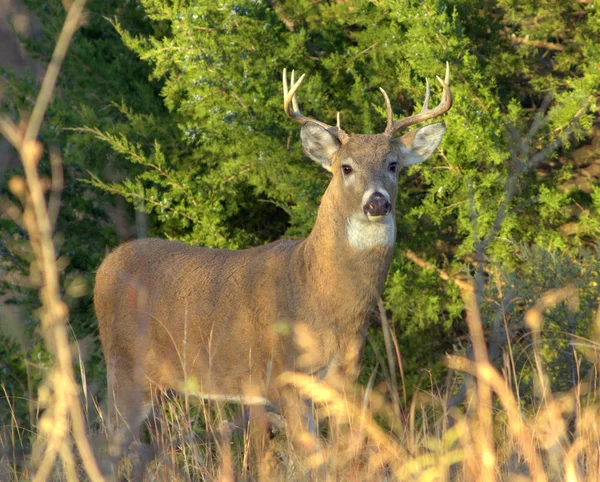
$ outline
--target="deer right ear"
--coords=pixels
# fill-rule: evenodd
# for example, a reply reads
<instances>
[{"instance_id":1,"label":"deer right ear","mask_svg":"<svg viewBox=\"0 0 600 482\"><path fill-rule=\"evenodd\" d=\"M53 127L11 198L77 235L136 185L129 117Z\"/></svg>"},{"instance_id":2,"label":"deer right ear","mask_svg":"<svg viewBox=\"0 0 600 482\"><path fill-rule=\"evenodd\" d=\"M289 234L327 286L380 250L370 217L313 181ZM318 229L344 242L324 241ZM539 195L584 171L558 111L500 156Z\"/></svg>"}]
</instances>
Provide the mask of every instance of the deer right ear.
<instances>
[{"instance_id":1,"label":"deer right ear","mask_svg":"<svg viewBox=\"0 0 600 482\"><path fill-rule=\"evenodd\" d=\"M443 122L423 126L410 132L399 138L395 138L393 141L395 144L400 146L401 158L401 164L405 167L422 162L429 158L435 151L439 145L445 133L446 128Z\"/></svg>"},{"instance_id":2,"label":"deer right ear","mask_svg":"<svg viewBox=\"0 0 600 482\"><path fill-rule=\"evenodd\" d=\"M301 129L301 139L303 148L305 152L310 158L319 163L326 169L331 172L331 157L339 148L341 144L335 137L322 127L312 122L306 122Z\"/></svg>"}]
</instances>

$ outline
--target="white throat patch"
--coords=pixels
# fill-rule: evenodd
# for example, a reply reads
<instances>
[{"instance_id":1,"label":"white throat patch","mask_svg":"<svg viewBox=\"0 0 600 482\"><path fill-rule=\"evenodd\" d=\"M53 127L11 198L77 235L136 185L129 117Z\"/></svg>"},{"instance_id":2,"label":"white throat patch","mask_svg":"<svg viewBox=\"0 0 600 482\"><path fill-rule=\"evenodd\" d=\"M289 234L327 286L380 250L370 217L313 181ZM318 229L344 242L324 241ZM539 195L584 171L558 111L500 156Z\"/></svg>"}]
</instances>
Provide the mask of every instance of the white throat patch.
<instances>
[{"instance_id":1,"label":"white throat patch","mask_svg":"<svg viewBox=\"0 0 600 482\"><path fill-rule=\"evenodd\" d=\"M385 219L381 222L373 222L363 218L359 220L359 216L350 216L347 221L347 236L349 244L356 249L367 249L379 246L393 246L395 238L395 223L392 215L387 215Z\"/></svg>"}]
</instances>

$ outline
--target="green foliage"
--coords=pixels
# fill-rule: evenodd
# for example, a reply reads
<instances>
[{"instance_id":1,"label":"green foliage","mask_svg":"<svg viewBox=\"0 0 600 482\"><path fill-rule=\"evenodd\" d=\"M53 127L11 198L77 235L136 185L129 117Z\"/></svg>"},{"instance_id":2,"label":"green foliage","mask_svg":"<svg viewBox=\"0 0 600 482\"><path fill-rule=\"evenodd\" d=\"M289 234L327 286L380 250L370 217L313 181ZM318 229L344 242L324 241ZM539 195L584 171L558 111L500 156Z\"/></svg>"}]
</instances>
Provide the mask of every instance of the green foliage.
<instances>
[{"instance_id":1,"label":"green foliage","mask_svg":"<svg viewBox=\"0 0 600 482\"><path fill-rule=\"evenodd\" d=\"M386 111L378 87L386 88L398 117L420 110L426 80L443 74L445 62L450 64L454 107L444 118L448 131L437 155L402 174L398 199L398 246L384 296L399 334L409 381L415 382L420 368L429 367L439 375L439 357L465 338L463 306L456 286L411 263L403 254L409 248L450 273L470 275L476 245L492 233L485 261L511 276L506 285L539 295L549 280L563 283L581 276L580 271L563 271L533 255L521 256L529 249L575 263L584 271L592 270L594 256L581 254L592 249L600 227L600 195L597 187L582 189L574 181L583 165L572 158L578 149L588 146L600 78L599 14L592 4L567 0L541 1L405 0L338 2L242 0L198 1L142 0L138 2L90 1L88 24L77 34L60 78L60 94L51 105L43 140L60 145L67 167L67 182L58 228L65 240L61 250L72 259L66 272L84 275L89 286L106 249L118 243L110 222L115 193L141 212L148 214L150 234L206 246L237 249L268 242L283 236L302 237L309 233L329 177L301 153L297 125L284 117L281 104L281 71L286 68L308 73L299 95L305 113L331 123L339 109L345 130L358 133L382 132ZM46 40L28 46L47 60L64 14L59 6L31 0L27 3L41 16ZM89 294L72 302L72 326L79 336L95 331ZM34 85L23 81L11 83L5 108L10 112L29 107ZM548 93L554 97L536 133L529 133L538 109ZM591 317L580 316L575 327L557 317L556 330L583 332ZM564 144L537 157L539 151L559 140ZM494 225L503 206L507 208L496 233ZM591 304L582 297L582 312L590 314ZM439 88L432 81L433 103L439 99ZM515 191L505 197L512 182Z\"/></svg>"}]
</instances>

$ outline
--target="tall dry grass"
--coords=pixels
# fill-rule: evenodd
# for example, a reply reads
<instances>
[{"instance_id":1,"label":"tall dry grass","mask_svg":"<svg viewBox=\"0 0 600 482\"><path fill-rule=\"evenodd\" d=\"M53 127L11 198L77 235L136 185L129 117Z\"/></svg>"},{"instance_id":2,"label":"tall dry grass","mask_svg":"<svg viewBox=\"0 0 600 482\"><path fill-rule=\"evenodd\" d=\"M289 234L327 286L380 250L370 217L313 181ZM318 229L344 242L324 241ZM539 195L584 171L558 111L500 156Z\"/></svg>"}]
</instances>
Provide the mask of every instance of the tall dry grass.
<instances>
[{"instance_id":1,"label":"tall dry grass","mask_svg":"<svg viewBox=\"0 0 600 482\"><path fill-rule=\"evenodd\" d=\"M475 282L436 270L441 278L457 284L463 297L473 356L448 356L445 361L453 377L447 385L461 390L418 391L407 401L401 355L382 300L377 304L386 347L385 366L376 367L365 387L345 382L329 386L305 374L288 372L275 381L314 403L319 431L296 434L300 447L287 436L285 421L260 409L252 409L249 416L240 416L236 407L196 399L185 394L174 397L163 393L163 402L153 407L153 429L148 431L149 444L136 443L120 462L118 476L134 480L302 480L495 481L600 481L600 415L598 401L598 342L589 341L591 367L567 393L552 393L539 347L545 309L576 298L576 289L571 286L545 293L523 319L533 339L531 364L536 378L537 391L534 404L524 404L519 397L519 382L509 344L501 369L490 363ZM68 331L68 309L61 297L53 228L59 207L62 178L59 152L51 150L52 179L41 179L37 167L45 151L37 136L68 46L83 17L84 0L73 1L32 114L18 126L7 118L0 119L0 130L20 154L25 175L11 179L9 189L20 200L21 206L3 200L4 211L28 231L33 256L32 271L40 274L41 323L47 347L55 355L55 365L37 394L37 401L44 409L35 424L35 454L21 457L15 453L22 431L16 419L0 433L0 480L105 480L115 474L100 471L109 459L103 435L108 431L99 404L94 413L84 412L82 399L88 387L77 383ZM424 269L436 269L410 251L405 255ZM306 332L299 344L309 351L317 346ZM276 420L280 432L270 435L267 427ZM388 383L374 385L379 369ZM153 461L145 457L151 445L156 452ZM600 335L600 312L596 318L596 333Z\"/></svg>"}]
</instances>

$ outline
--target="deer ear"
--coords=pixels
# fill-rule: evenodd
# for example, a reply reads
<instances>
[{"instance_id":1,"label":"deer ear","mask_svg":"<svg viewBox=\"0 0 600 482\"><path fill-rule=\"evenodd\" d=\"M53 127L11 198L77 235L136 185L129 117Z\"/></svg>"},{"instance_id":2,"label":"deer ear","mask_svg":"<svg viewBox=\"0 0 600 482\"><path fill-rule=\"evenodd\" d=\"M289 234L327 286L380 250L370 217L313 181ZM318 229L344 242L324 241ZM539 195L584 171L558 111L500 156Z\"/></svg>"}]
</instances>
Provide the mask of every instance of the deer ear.
<instances>
[{"instance_id":1,"label":"deer ear","mask_svg":"<svg viewBox=\"0 0 600 482\"><path fill-rule=\"evenodd\" d=\"M331 171L331 156L340 148L340 142L324 128L312 122L306 122L301 129L301 139L303 148L305 152L310 158L319 163L326 169Z\"/></svg>"},{"instance_id":2,"label":"deer ear","mask_svg":"<svg viewBox=\"0 0 600 482\"><path fill-rule=\"evenodd\" d=\"M440 122L424 126L414 130L395 140L398 144L400 149L400 161L404 167L422 162L429 158L438 147L445 133L446 129L444 122Z\"/></svg>"}]
</instances>

